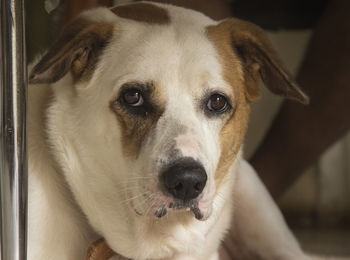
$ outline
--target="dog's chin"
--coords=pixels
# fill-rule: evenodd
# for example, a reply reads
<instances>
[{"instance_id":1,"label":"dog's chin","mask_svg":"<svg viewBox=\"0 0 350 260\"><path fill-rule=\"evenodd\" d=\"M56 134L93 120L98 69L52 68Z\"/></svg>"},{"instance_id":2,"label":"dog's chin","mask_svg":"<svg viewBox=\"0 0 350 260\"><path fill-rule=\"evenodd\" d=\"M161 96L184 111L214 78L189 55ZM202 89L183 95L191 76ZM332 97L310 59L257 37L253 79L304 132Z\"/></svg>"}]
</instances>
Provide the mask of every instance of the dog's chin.
<instances>
[{"instance_id":1,"label":"dog's chin","mask_svg":"<svg viewBox=\"0 0 350 260\"><path fill-rule=\"evenodd\" d=\"M191 212L194 218L201 221L205 221L210 217L212 208L211 204L208 200L201 198L192 200L186 202L177 200L167 196L160 194L147 204L138 202L137 200L131 200L130 207L137 216L142 217L146 217L152 219L161 219L168 215L182 212L188 215L189 212Z\"/></svg>"}]
</instances>

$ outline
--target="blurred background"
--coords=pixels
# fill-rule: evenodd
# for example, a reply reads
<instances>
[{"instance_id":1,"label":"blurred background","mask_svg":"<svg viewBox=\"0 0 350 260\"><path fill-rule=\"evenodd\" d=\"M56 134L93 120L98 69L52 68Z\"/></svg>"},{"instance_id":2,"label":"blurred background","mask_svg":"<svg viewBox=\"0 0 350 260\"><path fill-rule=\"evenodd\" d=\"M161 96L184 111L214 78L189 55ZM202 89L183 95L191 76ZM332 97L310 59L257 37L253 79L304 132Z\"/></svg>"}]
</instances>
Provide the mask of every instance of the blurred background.
<instances>
[{"instance_id":1,"label":"blurred background","mask_svg":"<svg viewBox=\"0 0 350 260\"><path fill-rule=\"evenodd\" d=\"M307 251L325 255L340 256L350 260L350 95L350 1L345 0L178 0L159 1L167 2L199 10L215 19L222 19L232 15L255 23L267 30L270 38L285 64L295 76L297 80L310 96L312 102L307 107L283 100L279 97L273 95L262 86L262 98L253 104L252 115L245 145L245 157L251 161L270 191L281 207L286 218ZM56 0L50 1L32 0L27 2L27 38L29 61L31 61L56 39L62 26L83 10L99 5L110 6L114 4L132 2L127 0L122 1L102 0Z\"/></svg>"}]
</instances>

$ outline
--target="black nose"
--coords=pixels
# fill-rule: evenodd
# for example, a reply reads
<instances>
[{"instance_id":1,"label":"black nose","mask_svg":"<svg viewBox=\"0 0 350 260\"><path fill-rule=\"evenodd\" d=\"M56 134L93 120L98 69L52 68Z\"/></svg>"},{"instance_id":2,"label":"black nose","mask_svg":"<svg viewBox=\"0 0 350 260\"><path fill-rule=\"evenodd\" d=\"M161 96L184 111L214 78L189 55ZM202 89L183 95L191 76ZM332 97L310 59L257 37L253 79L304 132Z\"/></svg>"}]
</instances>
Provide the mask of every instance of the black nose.
<instances>
[{"instance_id":1,"label":"black nose","mask_svg":"<svg viewBox=\"0 0 350 260\"><path fill-rule=\"evenodd\" d=\"M161 176L165 189L176 198L184 201L188 201L197 197L203 190L205 186L207 179L207 175L202 165L194 160L190 158L189 159L185 158L186 159L181 159L175 162L171 165L163 172Z\"/></svg>"}]
</instances>

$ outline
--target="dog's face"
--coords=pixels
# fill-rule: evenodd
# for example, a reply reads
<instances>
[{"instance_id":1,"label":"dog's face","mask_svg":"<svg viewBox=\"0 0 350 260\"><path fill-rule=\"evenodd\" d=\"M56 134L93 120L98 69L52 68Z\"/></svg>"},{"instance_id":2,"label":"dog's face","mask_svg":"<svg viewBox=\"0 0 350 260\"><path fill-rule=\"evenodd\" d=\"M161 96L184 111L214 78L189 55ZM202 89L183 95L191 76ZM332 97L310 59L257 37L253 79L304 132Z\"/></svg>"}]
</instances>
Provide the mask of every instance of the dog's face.
<instances>
[{"instance_id":1,"label":"dog's face","mask_svg":"<svg viewBox=\"0 0 350 260\"><path fill-rule=\"evenodd\" d=\"M147 226L155 227L154 222L172 229L180 222L206 220L222 207L226 195L224 186L232 177L229 170L239 155L248 121L250 103L258 96L257 81L260 74L273 91L301 101L306 101L304 94L291 82L287 73L283 70L260 29L248 23L233 19L217 23L196 12L171 6L146 3L140 3L109 9L97 9L86 13L66 27L60 39L35 67L30 78L32 83L53 83L55 95L48 116L48 130L53 152L79 204L96 230L108 239L125 236L121 240L134 239L139 233L147 233ZM118 251L123 251L123 241L116 241Z\"/></svg>"}]
</instances>

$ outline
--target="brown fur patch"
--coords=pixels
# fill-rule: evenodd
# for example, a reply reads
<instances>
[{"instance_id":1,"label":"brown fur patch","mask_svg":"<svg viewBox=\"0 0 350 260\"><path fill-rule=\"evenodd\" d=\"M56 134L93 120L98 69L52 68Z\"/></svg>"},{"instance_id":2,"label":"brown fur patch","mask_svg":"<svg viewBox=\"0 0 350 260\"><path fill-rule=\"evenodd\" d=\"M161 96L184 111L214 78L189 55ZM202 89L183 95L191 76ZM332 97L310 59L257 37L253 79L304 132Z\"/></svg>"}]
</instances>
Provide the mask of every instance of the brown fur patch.
<instances>
[{"instance_id":1,"label":"brown fur patch","mask_svg":"<svg viewBox=\"0 0 350 260\"><path fill-rule=\"evenodd\" d=\"M71 71L74 80L77 81L89 80L91 77L99 57L103 49L113 34L115 24L105 23L94 23L88 20L82 18L78 18L64 28L57 42L54 44L33 69L29 79L31 83L54 83L63 77L67 72Z\"/></svg>"},{"instance_id":2,"label":"brown fur patch","mask_svg":"<svg viewBox=\"0 0 350 260\"><path fill-rule=\"evenodd\" d=\"M132 113L117 101L116 103L114 99L111 103L111 108L113 112L117 115L117 119L121 128L122 135L121 140L123 147L123 151L126 156L134 158L138 157L142 144L148 134L157 122L159 118L164 112L165 102L158 88L155 87L154 84L150 84L150 94L147 99L152 105L152 110L145 115L144 116L136 115Z\"/></svg>"},{"instance_id":3,"label":"brown fur patch","mask_svg":"<svg viewBox=\"0 0 350 260\"><path fill-rule=\"evenodd\" d=\"M164 25L170 23L170 18L167 10L150 3L134 3L136 4L123 5L115 7L111 9L115 14L123 18L130 19L141 22L144 22L150 24Z\"/></svg>"},{"instance_id":4,"label":"brown fur patch","mask_svg":"<svg viewBox=\"0 0 350 260\"><path fill-rule=\"evenodd\" d=\"M295 83L283 66L276 53L272 47L263 30L254 24L237 19L232 18L224 21L215 26L211 26L207 27L207 33L208 37L214 44L219 54L219 59L222 65L222 71L224 79L233 87L235 93L237 108L235 116L224 126L221 132L221 144L222 152L216 177L218 186L222 183L242 144L247 128L250 111L250 103L259 97L259 90L257 85L259 78L262 78L266 86L273 92L298 101L302 103L308 103L308 98Z\"/></svg>"},{"instance_id":5,"label":"brown fur patch","mask_svg":"<svg viewBox=\"0 0 350 260\"><path fill-rule=\"evenodd\" d=\"M86 260L107 260L116 255L116 253L109 247L104 239L101 239L96 241L91 244L90 245L87 252Z\"/></svg>"},{"instance_id":6,"label":"brown fur patch","mask_svg":"<svg viewBox=\"0 0 350 260\"><path fill-rule=\"evenodd\" d=\"M231 85L233 89L235 98L234 100L236 107L235 114L227 119L220 133L221 149L221 155L215 177L217 189L224 183L229 169L237 156L243 141L247 128L250 111L250 105L245 95L246 91L245 92L244 76L241 63L237 56L233 51L231 44L231 37L230 32L221 23L220 25L207 27L207 36L213 43L219 55L219 60L222 65L222 74L225 81Z\"/></svg>"},{"instance_id":7,"label":"brown fur patch","mask_svg":"<svg viewBox=\"0 0 350 260\"><path fill-rule=\"evenodd\" d=\"M247 99L251 101L255 100L258 96L259 91L256 83L260 76L266 86L274 93L300 102L304 104L308 102L308 98L302 91L295 82L292 76L284 66L273 47L266 34L261 28L251 23L237 19L232 18L224 21L218 26L228 33L230 37L230 43L235 52L239 57L242 63L244 71Z\"/></svg>"}]
</instances>

